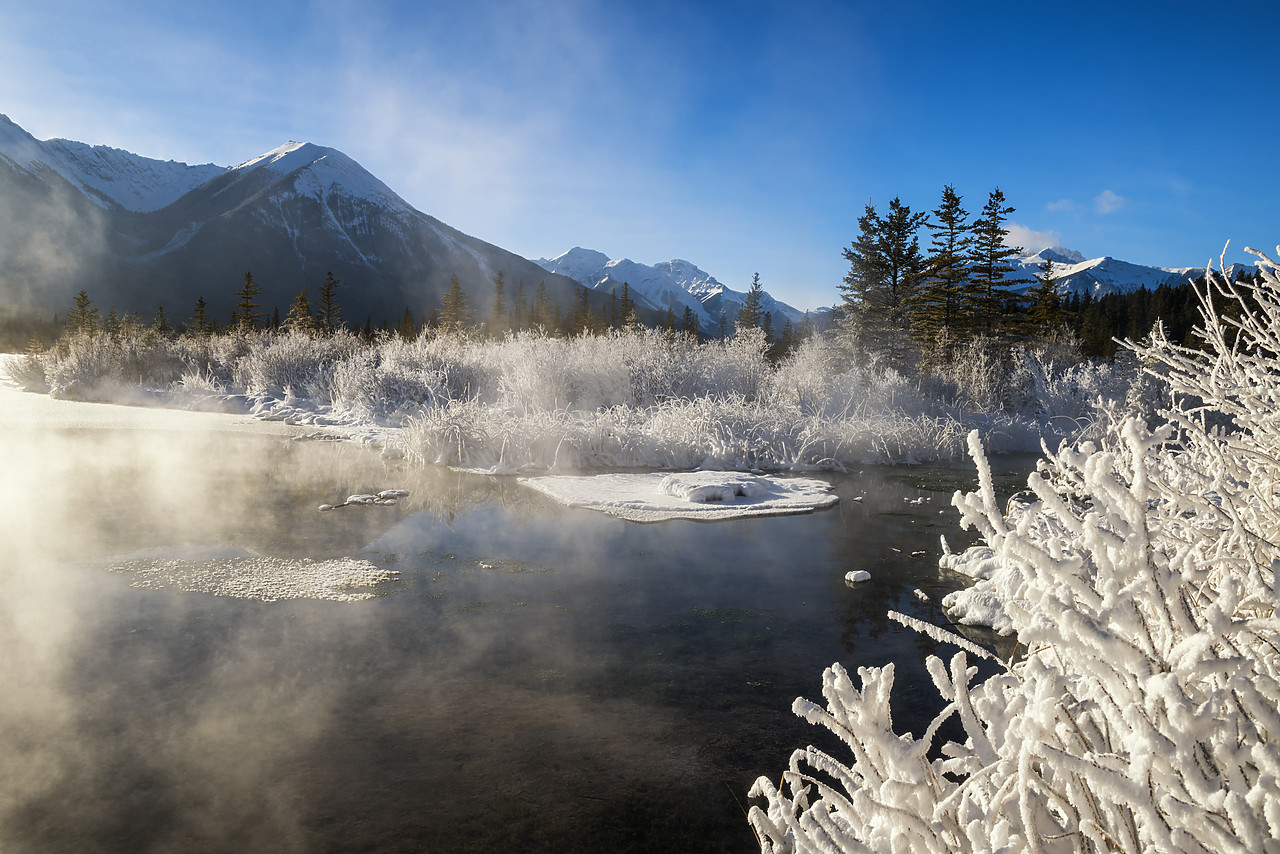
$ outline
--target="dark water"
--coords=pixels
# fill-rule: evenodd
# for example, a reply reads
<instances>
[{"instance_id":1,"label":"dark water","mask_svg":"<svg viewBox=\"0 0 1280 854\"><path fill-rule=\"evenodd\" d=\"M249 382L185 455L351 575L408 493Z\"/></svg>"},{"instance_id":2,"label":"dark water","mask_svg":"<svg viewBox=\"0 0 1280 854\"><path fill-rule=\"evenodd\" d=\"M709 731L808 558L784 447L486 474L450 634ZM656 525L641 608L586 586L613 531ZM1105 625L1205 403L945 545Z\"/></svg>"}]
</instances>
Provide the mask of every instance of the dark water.
<instances>
[{"instance_id":1,"label":"dark water","mask_svg":"<svg viewBox=\"0 0 1280 854\"><path fill-rule=\"evenodd\" d=\"M850 668L897 662L895 724L918 734L939 705L922 666L934 643L884 618L890 608L945 625L937 602L962 580L939 575L939 533L956 549L971 542L948 505L953 489L973 487L970 469L875 469L831 479L843 500L836 508L807 515L711 523L634 524L584 510L566 510L512 481L406 467L355 447L249 437L96 433L5 437L12 460L33 461L13 482L46 504L8 515L18 541L6 556L0 634L7 656L0 675L9 689L0 700L0 851L749 851L757 848L743 812L756 776L779 777L792 750L810 743L840 748L789 711L795 696L821 700L821 671L835 660ZM374 600L353 603L301 600L270 602L131 588L132 576L103 568L116 556L143 548L217 543L267 555L317 558L360 556L400 573ZM322 515L315 507L357 491L411 489L411 497L396 507L348 507ZM872 580L851 590L843 576L854 568L870 570Z\"/></svg>"}]
</instances>

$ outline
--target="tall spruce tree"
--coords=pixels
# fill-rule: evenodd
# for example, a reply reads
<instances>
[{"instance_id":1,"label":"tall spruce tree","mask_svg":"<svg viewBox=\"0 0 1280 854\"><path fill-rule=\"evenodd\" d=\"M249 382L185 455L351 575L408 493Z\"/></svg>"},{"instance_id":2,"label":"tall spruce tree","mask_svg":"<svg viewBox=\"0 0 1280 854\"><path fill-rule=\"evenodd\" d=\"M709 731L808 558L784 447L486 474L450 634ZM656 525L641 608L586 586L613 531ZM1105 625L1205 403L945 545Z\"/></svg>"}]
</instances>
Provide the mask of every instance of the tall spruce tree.
<instances>
[{"instance_id":1,"label":"tall spruce tree","mask_svg":"<svg viewBox=\"0 0 1280 854\"><path fill-rule=\"evenodd\" d=\"M93 306L87 291L82 289L75 298L74 306L68 313L65 323L64 331L71 335L92 335L99 331L98 308Z\"/></svg>"},{"instance_id":2,"label":"tall spruce tree","mask_svg":"<svg viewBox=\"0 0 1280 854\"><path fill-rule=\"evenodd\" d=\"M1066 320L1066 315L1058 289L1059 278L1051 258L1046 257L1035 275L1036 284L1028 293L1028 319L1033 332L1042 336L1052 335L1062 327Z\"/></svg>"},{"instance_id":3,"label":"tall spruce tree","mask_svg":"<svg viewBox=\"0 0 1280 854\"><path fill-rule=\"evenodd\" d=\"M167 314L162 304L158 304L158 308L151 327L152 331L161 337L167 338L172 335L173 329L169 323Z\"/></svg>"},{"instance_id":4,"label":"tall spruce tree","mask_svg":"<svg viewBox=\"0 0 1280 854\"><path fill-rule=\"evenodd\" d=\"M315 318L312 313L309 300L307 296L307 288L305 284L291 305L284 323L285 328L291 331L310 333L316 330L317 326Z\"/></svg>"},{"instance_id":5,"label":"tall spruce tree","mask_svg":"<svg viewBox=\"0 0 1280 854\"><path fill-rule=\"evenodd\" d=\"M979 218L972 224L973 242L970 249L971 271L970 286L971 298L976 310L976 328L989 336L999 332L1012 318L1019 299L1008 288L1020 284L1025 284L1030 280L1009 278L1009 274L1017 268L1009 261L1021 254L1023 248L1005 245L1009 230L1005 226L1008 215L1016 209L1006 205L1003 192L997 187L991 192Z\"/></svg>"},{"instance_id":6,"label":"tall spruce tree","mask_svg":"<svg viewBox=\"0 0 1280 854\"><path fill-rule=\"evenodd\" d=\"M680 326L681 330L696 337L699 331L699 319L690 306L686 305L683 312Z\"/></svg>"},{"instance_id":7,"label":"tall spruce tree","mask_svg":"<svg viewBox=\"0 0 1280 854\"><path fill-rule=\"evenodd\" d=\"M922 350L931 351L939 341L959 342L967 338L973 324L973 308L969 301L966 286L969 277L967 256L973 239L967 211L961 205L963 197L956 193L953 185L945 185L938 208L932 212L933 218L925 224L932 235L929 254L926 260L926 271L913 305L912 318L913 334Z\"/></svg>"},{"instance_id":8,"label":"tall spruce tree","mask_svg":"<svg viewBox=\"0 0 1280 854\"><path fill-rule=\"evenodd\" d=\"M507 317L504 273L500 270L493 280L494 288L494 297L489 320L489 333L491 337L499 338L503 335L507 327Z\"/></svg>"},{"instance_id":9,"label":"tall spruce tree","mask_svg":"<svg viewBox=\"0 0 1280 854\"><path fill-rule=\"evenodd\" d=\"M925 263L919 248L918 231L928 217L924 212L914 213L896 197L891 201L886 216L879 216L871 204L867 205L863 216L859 218L859 235L843 253L851 266L842 286L845 313L856 324L865 347L880 352L892 368L906 370L911 360L910 335L911 308L925 270Z\"/></svg>"},{"instance_id":10,"label":"tall spruce tree","mask_svg":"<svg viewBox=\"0 0 1280 854\"><path fill-rule=\"evenodd\" d=\"M451 286L448 292L443 296L440 314L440 329L447 332L460 332L471 324L471 311L459 280L454 274L451 278Z\"/></svg>"},{"instance_id":11,"label":"tall spruce tree","mask_svg":"<svg viewBox=\"0 0 1280 854\"><path fill-rule=\"evenodd\" d=\"M250 271L246 271L241 289L236 292L237 301L233 309L232 318L232 325L244 328L260 326L266 321L267 315L259 310L261 304L257 301L261 294L261 287L254 280Z\"/></svg>"},{"instance_id":12,"label":"tall spruce tree","mask_svg":"<svg viewBox=\"0 0 1280 854\"><path fill-rule=\"evenodd\" d=\"M316 317L317 325L321 331L327 334L331 334L338 330L342 325L341 311L336 299L336 290L341 281L334 277L332 271L328 271L320 293L320 302Z\"/></svg>"},{"instance_id":13,"label":"tall spruce tree","mask_svg":"<svg viewBox=\"0 0 1280 854\"><path fill-rule=\"evenodd\" d=\"M551 299L544 280L539 283L535 293L533 304L533 327L540 327L548 333L553 333L557 328L555 316L555 307Z\"/></svg>"},{"instance_id":14,"label":"tall spruce tree","mask_svg":"<svg viewBox=\"0 0 1280 854\"><path fill-rule=\"evenodd\" d=\"M208 318L207 305L203 296L199 296L196 301L193 313L189 319L188 324L194 334L199 337L204 337L210 334L212 328Z\"/></svg>"},{"instance_id":15,"label":"tall spruce tree","mask_svg":"<svg viewBox=\"0 0 1280 854\"><path fill-rule=\"evenodd\" d=\"M739 330L747 328L761 327L763 310L762 306L763 296L763 289L758 271L753 276L752 283L747 292L743 302L735 316L735 328Z\"/></svg>"}]
</instances>

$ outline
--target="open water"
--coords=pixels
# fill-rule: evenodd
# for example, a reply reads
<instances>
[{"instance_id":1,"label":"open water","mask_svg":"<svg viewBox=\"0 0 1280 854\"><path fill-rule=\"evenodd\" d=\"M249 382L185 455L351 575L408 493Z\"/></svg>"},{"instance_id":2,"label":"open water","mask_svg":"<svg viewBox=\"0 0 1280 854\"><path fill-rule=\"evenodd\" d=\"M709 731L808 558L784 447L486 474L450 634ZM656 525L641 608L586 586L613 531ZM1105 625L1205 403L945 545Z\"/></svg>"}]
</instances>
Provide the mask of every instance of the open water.
<instances>
[{"instance_id":1,"label":"open water","mask_svg":"<svg viewBox=\"0 0 1280 854\"><path fill-rule=\"evenodd\" d=\"M922 665L936 644L886 619L890 608L945 625L938 601L965 581L937 569L940 533L958 550L975 539L958 528L950 494L974 486L971 468L875 468L830 478L842 500L835 508L804 515L706 523L633 524L587 510L566 509L514 481L412 467L351 445L258 435L123 430L13 431L4 436L9 537L0 567L0 681L0 851L749 851L757 848L743 811L756 776L779 778L793 749L813 743L838 751L840 746L790 713L797 695L819 701L824 667L896 664L895 725L919 734L939 704ZM219 596L196 583L222 561L259 562L300 574L341 557L391 575L385 583L354 589L358 600ZM395 488L411 492L395 506L348 506L322 514L317 508L355 493ZM872 580L851 589L844 573L869 570Z\"/></svg>"}]
</instances>

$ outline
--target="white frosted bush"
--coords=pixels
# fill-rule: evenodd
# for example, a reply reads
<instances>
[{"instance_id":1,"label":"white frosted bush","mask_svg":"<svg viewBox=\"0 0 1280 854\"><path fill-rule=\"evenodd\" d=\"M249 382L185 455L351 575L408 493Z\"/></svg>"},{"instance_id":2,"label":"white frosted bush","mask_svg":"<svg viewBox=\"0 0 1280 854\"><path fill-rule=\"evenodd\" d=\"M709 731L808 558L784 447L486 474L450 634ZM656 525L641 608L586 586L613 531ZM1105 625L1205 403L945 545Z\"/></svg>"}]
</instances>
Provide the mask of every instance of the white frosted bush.
<instances>
[{"instance_id":1,"label":"white frosted bush","mask_svg":"<svg viewBox=\"0 0 1280 854\"><path fill-rule=\"evenodd\" d=\"M133 329L110 334L99 332L74 334L64 337L43 360L45 373L51 396L98 400L127 400L136 396L139 389L167 386L180 378L185 368L179 345L147 329Z\"/></svg>"},{"instance_id":2,"label":"white frosted bush","mask_svg":"<svg viewBox=\"0 0 1280 854\"><path fill-rule=\"evenodd\" d=\"M233 383L251 394L283 394L288 391L314 399L330 397L331 393L329 381L334 364L355 350L359 340L346 333L330 336L317 336L298 331L258 335L251 338L248 352L239 357L233 369Z\"/></svg>"},{"instance_id":3,"label":"white frosted bush","mask_svg":"<svg viewBox=\"0 0 1280 854\"><path fill-rule=\"evenodd\" d=\"M11 355L4 358L3 363L0 367L10 380L23 390L43 392L48 390L45 365L46 357L40 354L28 354L24 355Z\"/></svg>"},{"instance_id":4,"label":"white frosted bush","mask_svg":"<svg viewBox=\"0 0 1280 854\"><path fill-rule=\"evenodd\" d=\"M1050 454L1028 481L1035 502L1007 514L997 505L989 467L976 434L969 438L981 481L978 492L954 498L964 524L982 532L997 574L1008 568L1022 577L1005 609L1022 651L999 673L974 686L966 652L926 662L945 707L919 739L894 733L889 711L893 666L859 668L858 684L837 664L824 674L825 707L797 699L795 713L834 732L849 749L843 758L812 748L795 751L779 786L762 777L751 792L766 801L749 813L763 851L1119 851L1280 852L1280 624L1275 571L1280 567L1280 508L1276 481L1280 454L1280 280L1275 263L1260 255L1258 286L1238 285L1210 274L1208 288L1238 309L1239 319L1220 317L1206 294L1202 299L1204 351L1172 346L1157 334L1146 345L1128 345L1173 394L1158 430L1129 418L1107 433L1100 445L1088 442ZM939 725L957 715L965 741L933 744Z\"/></svg>"}]
</instances>

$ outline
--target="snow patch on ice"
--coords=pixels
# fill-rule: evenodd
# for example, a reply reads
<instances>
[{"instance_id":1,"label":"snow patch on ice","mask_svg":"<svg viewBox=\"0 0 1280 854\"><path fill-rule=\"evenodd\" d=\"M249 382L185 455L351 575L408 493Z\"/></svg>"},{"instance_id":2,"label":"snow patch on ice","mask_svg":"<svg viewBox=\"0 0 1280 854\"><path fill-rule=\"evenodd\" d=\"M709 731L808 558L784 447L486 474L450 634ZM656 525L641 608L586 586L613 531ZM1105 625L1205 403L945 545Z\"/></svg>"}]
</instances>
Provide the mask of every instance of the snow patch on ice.
<instances>
[{"instance_id":1,"label":"snow patch on ice","mask_svg":"<svg viewBox=\"0 0 1280 854\"><path fill-rule=\"evenodd\" d=\"M544 493L567 506L598 510L630 521L651 522L679 519L700 520L719 520L754 516L802 513L834 505L839 500L826 481L808 478L787 478L731 472L687 472L675 474L651 473L619 473L590 476L550 476L519 479L520 483Z\"/></svg>"},{"instance_id":2,"label":"snow patch on ice","mask_svg":"<svg viewBox=\"0 0 1280 854\"><path fill-rule=\"evenodd\" d=\"M289 599L309 599L350 602L372 599L377 595L375 588L396 578L397 572L380 568L366 560L347 558L321 560L265 557L247 555L226 557L145 557L111 564L108 571L133 574L132 588L207 593L214 595L271 602Z\"/></svg>"}]
</instances>

